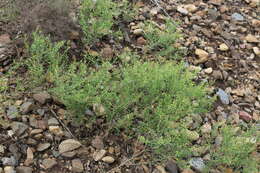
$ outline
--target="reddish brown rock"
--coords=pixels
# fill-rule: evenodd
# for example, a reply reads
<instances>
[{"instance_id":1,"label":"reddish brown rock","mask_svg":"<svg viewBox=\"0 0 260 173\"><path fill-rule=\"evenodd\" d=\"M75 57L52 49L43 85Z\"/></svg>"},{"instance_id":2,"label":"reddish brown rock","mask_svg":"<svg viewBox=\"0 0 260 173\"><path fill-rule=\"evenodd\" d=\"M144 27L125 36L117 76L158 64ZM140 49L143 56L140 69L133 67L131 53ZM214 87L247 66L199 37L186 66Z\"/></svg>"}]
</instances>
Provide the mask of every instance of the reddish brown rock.
<instances>
[{"instance_id":1,"label":"reddish brown rock","mask_svg":"<svg viewBox=\"0 0 260 173\"><path fill-rule=\"evenodd\" d=\"M240 111L239 114L239 118L247 122L250 122L248 121L252 120L252 116L251 115L244 111Z\"/></svg>"}]
</instances>

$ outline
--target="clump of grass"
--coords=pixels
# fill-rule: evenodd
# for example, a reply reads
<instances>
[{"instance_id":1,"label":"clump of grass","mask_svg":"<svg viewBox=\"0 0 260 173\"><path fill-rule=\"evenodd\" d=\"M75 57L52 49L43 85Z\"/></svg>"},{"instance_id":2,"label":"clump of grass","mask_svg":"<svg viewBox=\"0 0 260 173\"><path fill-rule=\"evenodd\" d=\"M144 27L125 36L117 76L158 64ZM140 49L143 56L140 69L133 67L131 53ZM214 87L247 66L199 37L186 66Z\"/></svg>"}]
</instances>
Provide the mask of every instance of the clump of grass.
<instances>
[{"instance_id":1,"label":"clump of grass","mask_svg":"<svg viewBox=\"0 0 260 173\"><path fill-rule=\"evenodd\" d=\"M80 11L80 18L79 22L81 26L85 36L85 42L90 45L91 44L97 41L104 36L111 33L111 28L113 24L113 18L115 15L115 11L116 4L110 0L94 0L96 1L90 0L84 0Z\"/></svg>"},{"instance_id":2,"label":"clump of grass","mask_svg":"<svg viewBox=\"0 0 260 173\"><path fill-rule=\"evenodd\" d=\"M144 31L144 35L145 37L148 41L148 47L152 52L156 52L157 55L165 57L169 59L178 59L181 52L179 48L174 45L176 42L181 36L179 32L177 30L177 24L176 24L169 19L167 19L164 28L160 28L157 24L151 21L146 22L145 24Z\"/></svg>"},{"instance_id":3,"label":"clump of grass","mask_svg":"<svg viewBox=\"0 0 260 173\"><path fill-rule=\"evenodd\" d=\"M232 126L228 125L226 125L220 129L220 136L221 134L223 140L222 141L220 146L212 151L212 159L209 163L210 166L216 166L223 165L234 169L238 171L242 171L244 173L258 173L260 168L258 164L259 162L259 158L257 159L255 155L253 157L252 152L256 151L257 144L259 141L260 134L256 131L256 129L252 127L247 130L248 131L234 130L237 129Z\"/></svg>"}]
</instances>

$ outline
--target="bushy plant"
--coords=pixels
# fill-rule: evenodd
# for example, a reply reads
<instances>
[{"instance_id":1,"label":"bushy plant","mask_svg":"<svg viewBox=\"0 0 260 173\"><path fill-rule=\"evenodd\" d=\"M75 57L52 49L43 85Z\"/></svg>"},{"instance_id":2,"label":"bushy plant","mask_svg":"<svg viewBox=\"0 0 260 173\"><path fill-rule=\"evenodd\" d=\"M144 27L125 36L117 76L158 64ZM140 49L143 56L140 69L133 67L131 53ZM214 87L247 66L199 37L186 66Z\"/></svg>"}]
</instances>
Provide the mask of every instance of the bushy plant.
<instances>
[{"instance_id":1,"label":"bushy plant","mask_svg":"<svg viewBox=\"0 0 260 173\"><path fill-rule=\"evenodd\" d=\"M75 115L82 120L84 117L84 112L87 108L90 109L98 105L102 106L102 111L96 111L97 116L104 116L108 122L112 123L114 127L129 129L135 129L143 141L161 154L167 156L174 154L179 157L183 157L188 154L187 150L183 149L183 152L179 152L180 147L186 146L190 144L184 133L181 132L182 127L181 125L177 128L173 128L172 124L178 121L189 114L194 113L200 113L207 110L211 100L207 98L204 84L196 85L192 82L194 75L187 70L183 64L174 64L170 62L163 64L159 64L150 62L142 63L137 61L131 65L126 65L119 69L113 69L110 63L105 63L96 71L88 72L87 67L82 64L73 64L65 74L56 81L56 87L51 91L61 99L68 109L72 111L71 115Z\"/></svg>"},{"instance_id":2,"label":"bushy plant","mask_svg":"<svg viewBox=\"0 0 260 173\"><path fill-rule=\"evenodd\" d=\"M156 52L157 55L165 57L171 59L178 59L181 51L180 48L179 48L174 45L179 37L180 39L180 34L177 30L177 24L176 24L170 20L172 19L167 19L164 28L160 28L157 24L151 21L146 22L144 28L144 35L145 37L148 41L148 47L152 52Z\"/></svg>"},{"instance_id":3,"label":"bushy plant","mask_svg":"<svg viewBox=\"0 0 260 173\"><path fill-rule=\"evenodd\" d=\"M59 74L66 59L64 58L64 54L60 53L61 48L63 47L65 42L64 41L56 43L52 43L49 38L45 36L38 32L34 32L33 37L32 44L27 44L27 48L29 57L25 61L23 64L27 67L30 80L30 81L33 86L36 85L40 84L46 80L50 82L54 82L53 81Z\"/></svg>"},{"instance_id":4,"label":"bushy plant","mask_svg":"<svg viewBox=\"0 0 260 173\"><path fill-rule=\"evenodd\" d=\"M256 156L251 155L253 151L256 151L256 147L258 142L259 142L260 137L258 132L257 132L255 128L250 128L246 131L238 130L237 132L234 127L230 125L226 125L220 129L220 136L221 134L223 140L222 141L220 146L212 151L212 159L209 164L209 165L214 166L222 165L233 168L234 169L240 171L242 170L243 173L258 173L260 168L258 164L259 162L259 157L257 160Z\"/></svg>"},{"instance_id":5,"label":"bushy plant","mask_svg":"<svg viewBox=\"0 0 260 173\"><path fill-rule=\"evenodd\" d=\"M84 39L87 44L90 44L97 41L105 35L111 33L111 28L113 24L113 18L115 14L115 7L116 7L115 3L110 0L98 0L92 1L94 0L84 0L80 11L80 17L79 21L85 36L85 39Z\"/></svg>"}]
</instances>

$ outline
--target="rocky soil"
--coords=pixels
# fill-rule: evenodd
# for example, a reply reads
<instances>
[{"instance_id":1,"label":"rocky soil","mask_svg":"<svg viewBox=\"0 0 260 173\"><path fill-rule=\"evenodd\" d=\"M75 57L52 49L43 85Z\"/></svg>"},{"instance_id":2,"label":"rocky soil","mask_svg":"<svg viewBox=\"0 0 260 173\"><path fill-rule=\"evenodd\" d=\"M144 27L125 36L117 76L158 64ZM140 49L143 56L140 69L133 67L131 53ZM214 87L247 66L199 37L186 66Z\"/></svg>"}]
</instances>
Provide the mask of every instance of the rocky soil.
<instances>
[{"instance_id":1,"label":"rocky soil","mask_svg":"<svg viewBox=\"0 0 260 173\"><path fill-rule=\"evenodd\" d=\"M129 30L128 34L129 44L133 47L141 47L147 43L142 34L141 23L148 19L159 21L166 15L171 16L173 20L180 21L179 28L184 37L176 43L187 49L186 61L188 68L200 70L199 79L208 81L212 83L212 90L219 97L210 113L193 118L192 123L193 128L200 128L200 134L196 134L196 144L200 145L206 136L211 130L213 124L219 122L228 122L246 127L251 123L257 124L260 130L260 22L259 17L260 11L259 0L209 0L205 1L179 0L159 1L159 4L139 1L135 2L139 12L134 21L127 26ZM189 161L193 169L179 170L177 166L172 160L162 164L154 164L149 161L151 156L148 149L136 140L127 138L123 132L118 136L109 133L102 125L103 119L98 119L95 127L91 130L68 121L65 117L66 111L52 96L47 93L44 87L36 89L30 93L6 93L0 96L1 135L0 142L0 172L11 173L30 173L34 172L45 173L85 172L130 173L189 173L198 172L205 166L205 162L208 158L207 151L203 152ZM12 66L13 59L17 58L24 52L14 40L19 33L10 33L5 22L0 21L0 75L4 75ZM101 52L107 56L111 56L115 53L114 48L108 47ZM212 172L219 172L233 173L231 168L215 168ZM85 114L94 114L89 109ZM12 89L12 84L8 84Z\"/></svg>"}]
</instances>

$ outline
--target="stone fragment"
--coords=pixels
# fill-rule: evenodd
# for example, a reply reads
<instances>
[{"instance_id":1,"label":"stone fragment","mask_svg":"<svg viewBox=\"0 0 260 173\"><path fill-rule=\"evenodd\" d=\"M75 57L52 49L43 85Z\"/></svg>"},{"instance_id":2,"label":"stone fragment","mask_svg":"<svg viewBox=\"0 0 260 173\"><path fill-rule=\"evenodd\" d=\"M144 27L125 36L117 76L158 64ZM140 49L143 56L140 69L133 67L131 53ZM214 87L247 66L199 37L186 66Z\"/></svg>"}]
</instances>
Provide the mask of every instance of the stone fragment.
<instances>
[{"instance_id":1,"label":"stone fragment","mask_svg":"<svg viewBox=\"0 0 260 173\"><path fill-rule=\"evenodd\" d=\"M80 159L75 159L73 160L72 161L72 171L75 172L79 173L84 171L84 168L82 163Z\"/></svg>"},{"instance_id":2,"label":"stone fragment","mask_svg":"<svg viewBox=\"0 0 260 173\"><path fill-rule=\"evenodd\" d=\"M12 131L13 131L15 135L19 136L23 134L28 128L29 127L25 124L20 122L13 122L11 125Z\"/></svg>"},{"instance_id":3,"label":"stone fragment","mask_svg":"<svg viewBox=\"0 0 260 173\"><path fill-rule=\"evenodd\" d=\"M251 34L248 34L245 38L246 41L250 43L258 43L259 41L259 39L255 36Z\"/></svg>"},{"instance_id":4,"label":"stone fragment","mask_svg":"<svg viewBox=\"0 0 260 173\"><path fill-rule=\"evenodd\" d=\"M45 170L53 168L56 164L57 166L57 161L54 159L47 158L49 159L44 159L42 162L43 167L44 165L44 169L47 169Z\"/></svg>"},{"instance_id":5,"label":"stone fragment","mask_svg":"<svg viewBox=\"0 0 260 173\"><path fill-rule=\"evenodd\" d=\"M220 99L220 101L224 104L228 105L230 101L229 102L229 97L227 93L223 90L219 88L216 94L217 94L217 95Z\"/></svg>"},{"instance_id":6,"label":"stone fragment","mask_svg":"<svg viewBox=\"0 0 260 173\"><path fill-rule=\"evenodd\" d=\"M97 161L101 160L104 156L106 154L106 150L102 150L104 149L97 151L94 152L93 157L94 160Z\"/></svg>"},{"instance_id":7,"label":"stone fragment","mask_svg":"<svg viewBox=\"0 0 260 173\"><path fill-rule=\"evenodd\" d=\"M223 43L219 45L219 49L222 51L226 51L230 49L229 48L225 43Z\"/></svg>"},{"instance_id":8,"label":"stone fragment","mask_svg":"<svg viewBox=\"0 0 260 173\"><path fill-rule=\"evenodd\" d=\"M231 16L232 19L236 21L243 21L244 19L244 18L241 14L237 13L233 13Z\"/></svg>"},{"instance_id":9,"label":"stone fragment","mask_svg":"<svg viewBox=\"0 0 260 173\"><path fill-rule=\"evenodd\" d=\"M26 114L33 110L34 106L35 105L31 102L26 102L22 104L20 108L20 111L24 114Z\"/></svg>"},{"instance_id":10,"label":"stone fragment","mask_svg":"<svg viewBox=\"0 0 260 173\"><path fill-rule=\"evenodd\" d=\"M20 166L16 168L16 173L33 173L33 169L30 167Z\"/></svg>"},{"instance_id":11,"label":"stone fragment","mask_svg":"<svg viewBox=\"0 0 260 173\"><path fill-rule=\"evenodd\" d=\"M110 164L114 162L116 160L112 157L110 156L106 156L102 158L102 161L106 163L109 163Z\"/></svg>"},{"instance_id":12,"label":"stone fragment","mask_svg":"<svg viewBox=\"0 0 260 173\"><path fill-rule=\"evenodd\" d=\"M44 104L50 101L51 99L50 93L49 95L47 92L41 92L39 93L33 94L33 96L34 100L35 100L40 103L43 104Z\"/></svg>"},{"instance_id":13,"label":"stone fragment","mask_svg":"<svg viewBox=\"0 0 260 173\"><path fill-rule=\"evenodd\" d=\"M206 167L204 162L202 158L192 158L189 162L189 163L193 169L194 169L199 172L203 172L203 171L205 168Z\"/></svg>"},{"instance_id":14,"label":"stone fragment","mask_svg":"<svg viewBox=\"0 0 260 173\"><path fill-rule=\"evenodd\" d=\"M81 143L80 142L73 139L69 139L62 141L58 148L59 148L59 153L63 153L74 150L80 147L81 145Z\"/></svg>"},{"instance_id":15,"label":"stone fragment","mask_svg":"<svg viewBox=\"0 0 260 173\"><path fill-rule=\"evenodd\" d=\"M251 115L244 111L240 111L239 114L239 118L247 122L250 122L248 121L252 120L252 116Z\"/></svg>"},{"instance_id":16,"label":"stone fragment","mask_svg":"<svg viewBox=\"0 0 260 173\"><path fill-rule=\"evenodd\" d=\"M37 150L38 151L43 151L49 148L51 145L50 143L40 143L39 145L38 143Z\"/></svg>"},{"instance_id":17,"label":"stone fragment","mask_svg":"<svg viewBox=\"0 0 260 173\"><path fill-rule=\"evenodd\" d=\"M174 162L174 161L170 160L166 163L165 168L165 170L170 173L179 173L177 164Z\"/></svg>"}]
</instances>

